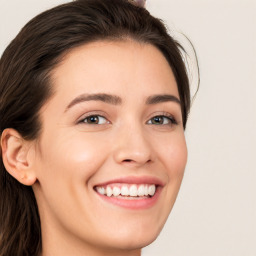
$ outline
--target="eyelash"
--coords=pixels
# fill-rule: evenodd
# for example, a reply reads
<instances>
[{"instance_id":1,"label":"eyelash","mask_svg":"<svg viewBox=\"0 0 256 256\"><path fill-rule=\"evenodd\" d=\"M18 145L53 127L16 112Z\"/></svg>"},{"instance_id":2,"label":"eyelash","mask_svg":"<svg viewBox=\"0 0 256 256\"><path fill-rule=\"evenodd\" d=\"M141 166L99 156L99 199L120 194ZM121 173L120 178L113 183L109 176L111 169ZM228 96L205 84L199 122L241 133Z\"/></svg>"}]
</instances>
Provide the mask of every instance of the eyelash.
<instances>
[{"instance_id":1,"label":"eyelash","mask_svg":"<svg viewBox=\"0 0 256 256\"><path fill-rule=\"evenodd\" d=\"M147 124L152 125L170 125L170 126L174 125L178 125L178 123L175 118L171 115L167 113L163 113L165 114L159 115L154 116L147 121ZM104 119L107 121L104 124L109 124L110 122L104 116L95 114L93 114L85 117L77 123L83 124L96 125L104 125L102 124L96 123L88 123L88 121L91 118L95 118L95 117L99 120L103 118ZM165 122L164 119L167 120L165 119L169 120L167 122L169 123L157 124L153 124L152 121L154 118L162 118L163 120L163 122ZM150 122L151 120L151 123L148 122ZM87 121L85 121L86 119Z\"/></svg>"},{"instance_id":2,"label":"eyelash","mask_svg":"<svg viewBox=\"0 0 256 256\"><path fill-rule=\"evenodd\" d=\"M166 124L167 123L159 124L153 124L151 123L151 125L171 125L171 126L173 125L177 125L178 123L176 120L173 116L166 113L162 115L157 115L152 117L147 123L150 121L153 122L151 121L155 118L160 118L169 120L168 121L168 123Z\"/></svg>"},{"instance_id":3,"label":"eyelash","mask_svg":"<svg viewBox=\"0 0 256 256\"><path fill-rule=\"evenodd\" d=\"M103 116L95 114L92 115L86 116L86 117L79 121L79 123L83 124L96 125L103 125L101 124L96 123L96 124L91 123L91 124L87 122L85 122L85 120L89 120L88 119L97 117L98 119L99 120L103 118L107 121L105 122L107 123L111 123L108 121L107 120L108 119Z\"/></svg>"}]
</instances>

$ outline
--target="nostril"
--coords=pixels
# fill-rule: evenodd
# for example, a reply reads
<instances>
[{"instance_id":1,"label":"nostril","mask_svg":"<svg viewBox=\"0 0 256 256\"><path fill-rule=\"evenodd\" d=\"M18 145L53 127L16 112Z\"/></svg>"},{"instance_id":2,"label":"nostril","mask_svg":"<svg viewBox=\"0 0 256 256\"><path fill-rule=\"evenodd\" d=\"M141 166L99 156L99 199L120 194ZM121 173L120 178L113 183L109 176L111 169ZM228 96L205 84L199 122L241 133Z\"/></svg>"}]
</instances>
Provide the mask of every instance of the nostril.
<instances>
[{"instance_id":1,"label":"nostril","mask_svg":"<svg viewBox=\"0 0 256 256\"><path fill-rule=\"evenodd\" d=\"M132 162L132 160L130 159L125 159L124 162Z\"/></svg>"}]
</instances>

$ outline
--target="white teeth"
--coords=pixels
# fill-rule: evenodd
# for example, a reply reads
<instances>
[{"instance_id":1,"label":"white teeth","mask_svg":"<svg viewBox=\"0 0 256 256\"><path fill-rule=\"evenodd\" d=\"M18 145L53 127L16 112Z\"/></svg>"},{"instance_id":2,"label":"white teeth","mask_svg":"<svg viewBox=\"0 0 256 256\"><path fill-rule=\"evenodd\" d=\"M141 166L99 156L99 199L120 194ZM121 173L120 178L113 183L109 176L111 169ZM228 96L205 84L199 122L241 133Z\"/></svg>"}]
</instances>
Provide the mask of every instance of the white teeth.
<instances>
[{"instance_id":1,"label":"white teeth","mask_svg":"<svg viewBox=\"0 0 256 256\"><path fill-rule=\"evenodd\" d=\"M134 197L138 195L137 185L136 187L136 185L132 185L129 190L129 195Z\"/></svg>"},{"instance_id":2,"label":"white teeth","mask_svg":"<svg viewBox=\"0 0 256 256\"><path fill-rule=\"evenodd\" d=\"M148 192L150 196L153 196L155 193L156 188L155 185L150 185L148 189Z\"/></svg>"},{"instance_id":3,"label":"white teeth","mask_svg":"<svg viewBox=\"0 0 256 256\"><path fill-rule=\"evenodd\" d=\"M120 195L121 191L120 188L116 187L114 187L113 190L113 195L116 196Z\"/></svg>"},{"instance_id":4,"label":"white teeth","mask_svg":"<svg viewBox=\"0 0 256 256\"><path fill-rule=\"evenodd\" d=\"M143 184L139 185L133 184L132 185L128 184L120 184L117 186L113 185L111 186L109 185L105 187L107 188L101 187L96 187L96 190L99 194L108 196L109 197L113 196L116 197L120 196L120 195L124 197L130 196L131 197L141 197L148 196L148 195L152 196L155 194L156 190L156 185L151 185Z\"/></svg>"},{"instance_id":5,"label":"white teeth","mask_svg":"<svg viewBox=\"0 0 256 256\"><path fill-rule=\"evenodd\" d=\"M140 185L138 189L138 196L144 196L145 194L145 186L144 185Z\"/></svg>"},{"instance_id":6,"label":"white teeth","mask_svg":"<svg viewBox=\"0 0 256 256\"><path fill-rule=\"evenodd\" d=\"M106 194L105 193L105 189L102 187L98 187L96 188L98 192L102 195Z\"/></svg>"},{"instance_id":7,"label":"white teeth","mask_svg":"<svg viewBox=\"0 0 256 256\"><path fill-rule=\"evenodd\" d=\"M147 196L149 195L148 190L148 186L144 186L144 195Z\"/></svg>"},{"instance_id":8,"label":"white teeth","mask_svg":"<svg viewBox=\"0 0 256 256\"><path fill-rule=\"evenodd\" d=\"M106 192L106 193L108 197L112 196L113 193L111 188L108 186L107 185Z\"/></svg>"},{"instance_id":9,"label":"white teeth","mask_svg":"<svg viewBox=\"0 0 256 256\"><path fill-rule=\"evenodd\" d=\"M129 190L127 186L122 186L121 191L121 195L124 196L128 196L129 194Z\"/></svg>"}]
</instances>

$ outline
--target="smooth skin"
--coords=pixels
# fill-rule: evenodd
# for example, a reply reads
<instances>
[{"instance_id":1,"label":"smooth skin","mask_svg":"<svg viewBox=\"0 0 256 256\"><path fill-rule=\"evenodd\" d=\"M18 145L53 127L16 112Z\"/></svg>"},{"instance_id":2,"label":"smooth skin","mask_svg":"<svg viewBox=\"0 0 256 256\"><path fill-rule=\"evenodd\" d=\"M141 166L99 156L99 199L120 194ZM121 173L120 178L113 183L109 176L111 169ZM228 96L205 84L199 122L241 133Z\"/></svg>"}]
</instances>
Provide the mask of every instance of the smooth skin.
<instances>
[{"instance_id":1,"label":"smooth skin","mask_svg":"<svg viewBox=\"0 0 256 256\"><path fill-rule=\"evenodd\" d=\"M152 45L139 43L129 39L122 41L103 41L90 43L71 50L51 73L54 94L42 108L40 114L42 130L39 138L31 142L24 141L15 130L7 129L2 136L3 158L9 172L23 184L32 185L38 204L41 220L43 248L42 256L71 256L129 255L136 256L142 254L140 249L154 241L163 227L176 199L182 179L187 159L187 151L182 122L181 108L178 101L179 97L176 81L169 65L162 53ZM145 209L128 209L102 200L95 190L95 186L113 179L131 177L150 177L159 179L163 184L159 197L154 205ZM159 100L149 103L156 95L160 95Z\"/></svg>"}]
</instances>

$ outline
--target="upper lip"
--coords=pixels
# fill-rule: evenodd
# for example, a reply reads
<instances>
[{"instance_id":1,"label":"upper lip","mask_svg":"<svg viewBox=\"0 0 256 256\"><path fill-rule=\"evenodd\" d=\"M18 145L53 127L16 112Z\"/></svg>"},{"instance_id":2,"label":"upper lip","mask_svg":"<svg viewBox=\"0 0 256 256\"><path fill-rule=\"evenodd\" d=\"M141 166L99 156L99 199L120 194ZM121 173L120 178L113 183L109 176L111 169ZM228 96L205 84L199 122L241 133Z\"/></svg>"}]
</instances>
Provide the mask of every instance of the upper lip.
<instances>
[{"instance_id":1,"label":"upper lip","mask_svg":"<svg viewBox=\"0 0 256 256\"><path fill-rule=\"evenodd\" d=\"M118 183L135 184L154 184L158 186L164 186L164 182L160 179L156 177L150 176L125 176L127 177L122 177L109 180L105 182L100 183L96 185L95 186L95 187L104 186L111 184Z\"/></svg>"}]
</instances>

